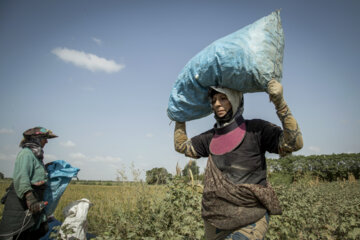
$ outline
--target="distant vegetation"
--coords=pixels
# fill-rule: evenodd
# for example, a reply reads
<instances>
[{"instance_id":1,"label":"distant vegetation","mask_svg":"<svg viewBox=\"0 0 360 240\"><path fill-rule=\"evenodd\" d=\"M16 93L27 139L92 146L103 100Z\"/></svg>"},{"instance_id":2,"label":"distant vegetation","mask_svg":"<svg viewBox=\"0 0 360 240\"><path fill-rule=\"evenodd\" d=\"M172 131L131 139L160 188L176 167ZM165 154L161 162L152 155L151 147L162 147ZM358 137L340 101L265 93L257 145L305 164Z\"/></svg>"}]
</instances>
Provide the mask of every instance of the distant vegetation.
<instances>
[{"instance_id":1,"label":"distant vegetation","mask_svg":"<svg viewBox=\"0 0 360 240\"><path fill-rule=\"evenodd\" d=\"M300 156L290 156L278 159L268 159L267 163L269 171L269 178L273 181L283 183L290 183L295 182L305 177L311 177L318 178L325 181L335 181L345 179L347 179L352 176L359 180L360 176L360 153L354 153L352 154L342 154L322 155Z\"/></svg>"},{"instance_id":2,"label":"distant vegetation","mask_svg":"<svg viewBox=\"0 0 360 240\"><path fill-rule=\"evenodd\" d=\"M360 239L360 201L359 160L360 154L335 154L337 155L299 156L291 156L283 159L268 159L269 178L277 194L283 209L283 214L279 216L271 216L266 239ZM55 213L55 217L62 221L63 217L61 212L64 207L71 202L83 198L87 198L94 204L88 213L89 232L98 235L97 239L203 239L204 230L201 215L201 198L202 186L191 181L191 177L182 175L183 171L178 171L179 175L170 177L166 184L158 185L151 185L139 182L83 181L73 181L64 194ZM0 194L4 193L9 181L1 181L0 186ZM0 209L0 214L2 214L3 205Z\"/></svg>"},{"instance_id":3,"label":"distant vegetation","mask_svg":"<svg viewBox=\"0 0 360 240\"><path fill-rule=\"evenodd\" d=\"M153 169L146 171L146 183L151 185L156 184L165 184L171 180L172 176L172 175L168 173L168 171L164 168L153 168Z\"/></svg>"}]
</instances>

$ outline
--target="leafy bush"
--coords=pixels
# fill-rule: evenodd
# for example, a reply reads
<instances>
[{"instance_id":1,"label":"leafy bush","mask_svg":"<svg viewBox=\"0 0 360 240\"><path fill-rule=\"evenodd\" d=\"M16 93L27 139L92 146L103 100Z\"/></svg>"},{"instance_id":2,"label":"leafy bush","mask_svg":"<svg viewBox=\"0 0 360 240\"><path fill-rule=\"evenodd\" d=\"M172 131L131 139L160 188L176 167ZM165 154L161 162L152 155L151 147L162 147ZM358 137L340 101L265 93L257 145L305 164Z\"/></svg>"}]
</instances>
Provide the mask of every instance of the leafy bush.
<instances>
[{"instance_id":1,"label":"leafy bush","mask_svg":"<svg viewBox=\"0 0 360 240\"><path fill-rule=\"evenodd\" d=\"M275 187L279 199L283 209L283 214L280 216L271 216L269 228L265 239L356 239L360 239L360 182L340 182L322 183L305 183L295 184L288 186L279 186Z\"/></svg>"},{"instance_id":2,"label":"leafy bush","mask_svg":"<svg viewBox=\"0 0 360 240\"><path fill-rule=\"evenodd\" d=\"M203 225L200 213L201 207L201 195L195 188L188 185L181 178L176 178L167 185L167 193L164 199L155 202L151 201L144 195L136 202L136 208L132 211L128 211L118 212L110 217L110 221L103 235L96 238L99 239L142 239L146 240L155 239L202 239L204 234Z\"/></svg>"},{"instance_id":3,"label":"leafy bush","mask_svg":"<svg viewBox=\"0 0 360 240\"><path fill-rule=\"evenodd\" d=\"M266 236L267 240L290 239L360 239L360 182L353 181L323 182L313 182L301 181L297 184L285 185L278 185L274 187L283 208L283 214L279 216L271 216L269 228ZM177 178L167 185L167 193L164 199L153 202L144 196L137 201L136 208L132 211L119 212L109 218L113 220L108 223L105 233L97 239L203 239L204 229L203 222L201 218L201 193L194 187L190 186L181 179Z\"/></svg>"},{"instance_id":4,"label":"leafy bush","mask_svg":"<svg viewBox=\"0 0 360 240\"><path fill-rule=\"evenodd\" d=\"M153 168L153 169L146 171L146 182L149 184L166 184L171 177L172 177L165 168Z\"/></svg>"}]
</instances>

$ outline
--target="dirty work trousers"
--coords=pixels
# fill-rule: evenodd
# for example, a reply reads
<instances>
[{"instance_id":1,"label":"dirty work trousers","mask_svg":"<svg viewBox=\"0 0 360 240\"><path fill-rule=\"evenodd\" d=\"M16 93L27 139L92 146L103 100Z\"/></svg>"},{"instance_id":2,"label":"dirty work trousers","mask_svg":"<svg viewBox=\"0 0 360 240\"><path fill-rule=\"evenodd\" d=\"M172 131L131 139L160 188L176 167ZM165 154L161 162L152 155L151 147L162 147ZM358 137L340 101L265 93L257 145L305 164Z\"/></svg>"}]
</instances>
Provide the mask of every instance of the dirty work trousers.
<instances>
[{"instance_id":1,"label":"dirty work trousers","mask_svg":"<svg viewBox=\"0 0 360 240\"><path fill-rule=\"evenodd\" d=\"M260 240L264 239L265 235L266 234L269 222L269 217L267 212L266 215L256 222L252 224L246 226L234 231L228 230L221 230L216 228L206 221L204 221L205 227L205 239L208 240L221 240L225 239L234 240Z\"/></svg>"}]
</instances>

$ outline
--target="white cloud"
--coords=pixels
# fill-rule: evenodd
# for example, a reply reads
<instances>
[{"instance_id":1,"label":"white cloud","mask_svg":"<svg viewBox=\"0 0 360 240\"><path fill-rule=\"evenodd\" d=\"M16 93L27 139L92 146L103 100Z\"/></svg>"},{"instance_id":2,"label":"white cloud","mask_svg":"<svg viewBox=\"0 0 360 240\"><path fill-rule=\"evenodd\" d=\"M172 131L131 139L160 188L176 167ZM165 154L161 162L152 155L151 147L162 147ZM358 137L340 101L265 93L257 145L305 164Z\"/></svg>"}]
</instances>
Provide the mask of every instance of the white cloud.
<instances>
[{"instance_id":1,"label":"white cloud","mask_svg":"<svg viewBox=\"0 0 360 240\"><path fill-rule=\"evenodd\" d=\"M75 65L89 70L93 72L98 71L104 71L108 73L118 72L118 71L122 70L125 66L121 64L119 64L112 60L108 60L104 58L99 57L93 54L66 48L56 48L52 50L53 55L54 54L64 61L69 62Z\"/></svg>"},{"instance_id":2,"label":"white cloud","mask_svg":"<svg viewBox=\"0 0 360 240\"><path fill-rule=\"evenodd\" d=\"M91 161L98 162L114 163L116 163L121 162L121 158L120 157L106 156L95 156L95 157L91 159Z\"/></svg>"},{"instance_id":3,"label":"white cloud","mask_svg":"<svg viewBox=\"0 0 360 240\"><path fill-rule=\"evenodd\" d=\"M151 138L154 136L152 133L148 133L147 132L146 137Z\"/></svg>"},{"instance_id":4,"label":"white cloud","mask_svg":"<svg viewBox=\"0 0 360 240\"><path fill-rule=\"evenodd\" d=\"M0 161L14 161L16 160L17 154L8 154L0 153Z\"/></svg>"},{"instance_id":5,"label":"white cloud","mask_svg":"<svg viewBox=\"0 0 360 240\"><path fill-rule=\"evenodd\" d=\"M69 140L65 142L61 142L60 144L65 147L72 147L76 146L76 144L70 140Z\"/></svg>"},{"instance_id":6,"label":"white cloud","mask_svg":"<svg viewBox=\"0 0 360 240\"><path fill-rule=\"evenodd\" d=\"M82 166L84 165L84 163L80 161L76 160L77 161L73 161L71 165L75 167Z\"/></svg>"},{"instance_id":7,"label":"white cloud","mask_svg":"<svg viewBox=\"0 0 360 240\"><path fill-rule=\"evenodd\" d=\"M76 159L86 159L87 158L83 153L77 152L79 153L71 153L70 156L71 158Z\"/></svg>"},{"instance_id":8,"label":"white cloud","mask_svg":"<svg viewBox=\"0 0 360 240\"><path fill-rule=\"evenodd\" d=\"M44 160L48 161L46 162L57 160L59 159L54 155L48 154L44 154Z\"/></svg>"},{"instance_id":9,"label":"white cloud","mask_svg":"<svg viewBox=\"0 0 360 240\"><path fill-rule=\"evenodd\" d=\"M1 128L0 130L0 134L12 134L14 131L11 129Z\"/></svg>"},{"instance_id":10,"label":"white cloud","mask_svg":"<svg viewBox=\"0 0 360 240\"><path fill-rule=\"evenodd\" d=\"M104 136L104 132L100 131L98 131L94 133L94 136L99 137L100 137Z\"/></svg>"},{"instance_id":11,"label":"white cloud","mask_svg":"<svg viewBox=\"0 0 360 240\"><path fill-rule=\"evenodd\" d=\"M109 167L113 169L119 169L119 166L114 164L108 164Z\"/></svg>"},{"instance_id":12,"label":"white cloud","mask_svg":"<svg viewBox=\"0 0 360 240\"><path fill-rule=\"evenodd\" d=\"M8 160L8 156L2 153L0 153L0 161Z\"/></svg>"},{"instance_id":13,"label":"white cloud","mask_svg":"<svg viewBox=\"0 0 360 240\"><path fill-rule=\"evenodd\" d=\"M102 40L94 37L92 39L95 43L99 45L99 46L102 45Z\"/></svg>"},{"instance_id":14,"label":"white cloud","mask_svg":"<svg viewBox=\"0 0 360 240\"><path fill-rule=\"evenodd\" d=\"M313 152L318 153L322 150L318 147L316 146L310 146L308 149Z\"/></svg>"},{"instance_id":15,"label":"white cloud","mask_svg":"<svg viewBox=\"0 0 360 240\"><path fill-rule=\"evenodd\" d=\"M87 92L91 92L95 91L95 88L93 87L83 87L82 89Z\"/></svg>"},{"instance_id":16,"label":"white cloud","mask_svg":"<svg viewBox=\"0 0 360 240\"><path fill-rule=\"evenodd\" d=\"M122 162L122 159L120 157L108 156L100 156L90 157L85 155L85 154L79 152L77 153L71 153L70 156L72 159L77 160L84 160L86 159L92 162L110 163L117 163Z\"/></svg>"}]
</instances>

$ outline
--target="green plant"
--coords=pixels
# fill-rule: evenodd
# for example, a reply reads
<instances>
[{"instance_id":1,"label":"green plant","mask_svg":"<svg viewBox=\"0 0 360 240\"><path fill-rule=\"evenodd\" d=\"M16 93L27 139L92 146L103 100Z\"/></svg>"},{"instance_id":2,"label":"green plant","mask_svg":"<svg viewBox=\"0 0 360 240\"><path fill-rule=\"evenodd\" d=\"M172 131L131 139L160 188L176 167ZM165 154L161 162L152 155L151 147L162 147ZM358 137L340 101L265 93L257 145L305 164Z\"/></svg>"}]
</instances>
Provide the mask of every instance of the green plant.
<instances>
[{"instance_id":1,"label":"green plant","mask_svg":"<svg viewBox=\"0 0 360 240\"><path fill-rule=\"evenodd\" d=\"M171 177L172 177L165 168L153 168L153 169L146 171L146 182L149 184L166 184Z\"/></svg>"},{"instance_id":2,"label":"green plant","mask_svg":"<svg viewBox=\"0 0 360 240\"><path fill-rule=\"evenodd\" d=\"M98 237L98 239L186 239L201 239L203 235L203 226L200 214L201 202L201 194L194 188L190 186L180 178L174 178L167 186L167 192L165 198L158 201L151 202L144 194L139 198L136 204L136 208L130 212L118 212L110 218L112 219L103 235Z\"/></svg>"},{"instance_id":3,"label":"green plant","mask_svg":"<svg viewBox=\"0 0 360 240\"><path fill-rule=\"evenodd\" d=\"M269 229L265 239L360 239L360 182L340 182L322 182L308 183L302 182L287 186L274 186L283 209L283 214L279 216L271 216Z\"/></svg>"}]
</instances>

